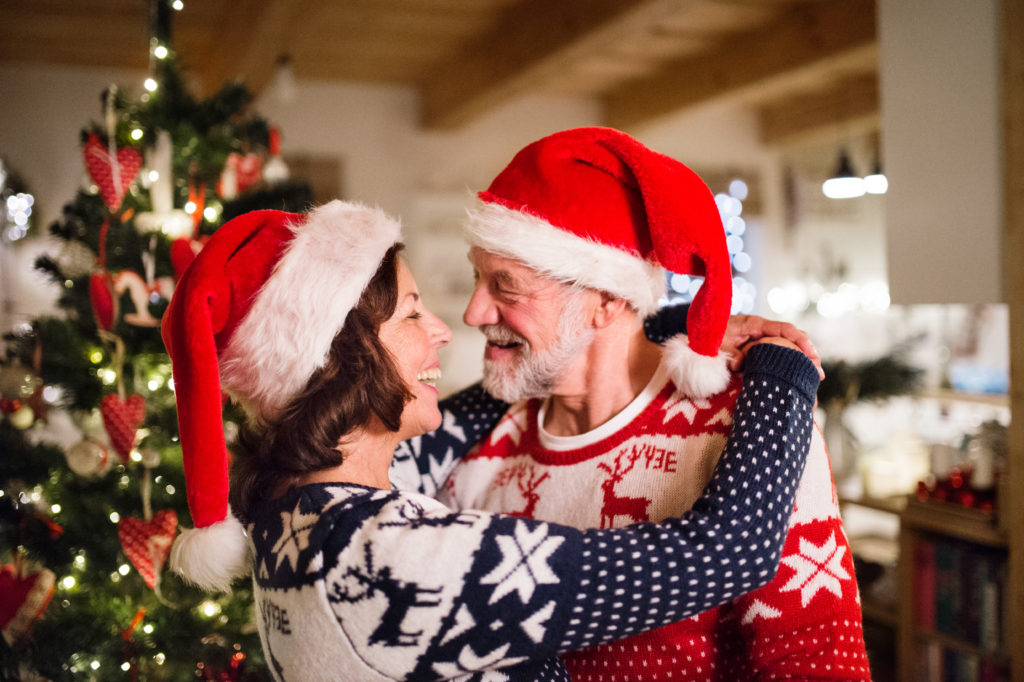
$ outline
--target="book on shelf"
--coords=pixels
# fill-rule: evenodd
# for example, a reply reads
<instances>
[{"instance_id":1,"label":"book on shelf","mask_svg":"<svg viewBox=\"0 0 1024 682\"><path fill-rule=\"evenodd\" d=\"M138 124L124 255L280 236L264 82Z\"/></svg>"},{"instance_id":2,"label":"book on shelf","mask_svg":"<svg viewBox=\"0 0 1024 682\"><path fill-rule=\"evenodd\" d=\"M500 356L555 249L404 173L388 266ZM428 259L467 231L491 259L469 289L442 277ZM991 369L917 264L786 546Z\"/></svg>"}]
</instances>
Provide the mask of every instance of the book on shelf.
<instances>
[{"instance_id":1,"label":"book on shelf","mask_svg":"<svg viewBox=\"0 0 1024 682\"><path fill-rule=\"evenodd\" d=\"M959 632L962 603L962 595L959 577L962 554L957 546L950 542L940 541L935 543L934 559L935 563L935 588L934 592L935 612L935 628L938 632L952 636L958 636Z\"/></svg>"},{"instance_id":2,"label":"book on shelf","mask_svg":"<svg viewBox=\"0 0 1024 682\"><path fill-rule=\"evenodd\" d=\"M912 599L914 620L917 628L926 633L934 632L964 643L982 655L1005 653L1003 601L1006 570L1006 552L967 542L934 535L922 535L914 543L912 559L914 577Z\"/></svg>"},{"instance_id":3,"label":"book on shelf","mask_svg":"<svg viewBox=\"0 0 1024 682\"><path fill-rule=\"evenodd\" d=\"M923 682L1010 682L1009 672L1006 665L986 658L976 653L963 651L951 648L944 648L934 642L930 642L923 646L920 670L922 674L919 678Z\"/></svg>"},{"instance_id":4,"label":"book on shelf","mask_svg":"<svg viewBox=\"0 0 1024 682\"><path fill-rule=\"evenodd\" d=\"M914 580L913 598L915 620L920 626L929 630L934 630L936 626L935 617L935 543L922 537L914 546L913 554Z\"/></svg>"}]
</instances>

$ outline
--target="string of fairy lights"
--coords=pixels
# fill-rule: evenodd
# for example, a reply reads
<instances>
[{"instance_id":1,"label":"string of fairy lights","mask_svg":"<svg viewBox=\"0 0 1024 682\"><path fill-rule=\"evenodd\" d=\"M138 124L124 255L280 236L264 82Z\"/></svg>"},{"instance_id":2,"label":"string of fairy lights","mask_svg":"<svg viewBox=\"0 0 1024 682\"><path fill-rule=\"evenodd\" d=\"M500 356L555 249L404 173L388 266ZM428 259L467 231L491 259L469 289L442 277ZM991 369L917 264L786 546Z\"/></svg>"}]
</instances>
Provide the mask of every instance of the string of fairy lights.
<instances>
[{"instance_id":1,"label":"string of fairy lights","mask_svg":"<svg viewBox=\"0 0 1024 682\"><path fill-rule=\"evenodd\" d=\"M179 12L185 8L183 0L150 0L150 69L142 84L144 91L140 98L145 102L151 94L158 92L161 85L155 76L157 63L170 57L170 11ZM35 200L30 193L11 189L8 171L0 160L0 237L5 242L12 242L27 236ZM68 605L67 597L79 588L79 578L86 570L91 559L83 548L74 557L68 574L56 578L55 602ZM174 391L170 363L164 362L142 367L143 382L151 392ZM112 369L102 366L105 356L100 348L96 347L89 352L89 360L96 366L95 373L106 386L116 384L118 374ZM70 667L70 673L87 675L99 671L104 664L97 658L86 655L76 656ZM226 620L220 604L213 599L207 599L193 607L200 616L213 622ZM8 493L0 487L0 498L10 494L17 495L19 504L45 504L41 485L32 489ZM140 178L144 186L151 191L159 182L170 183L171 177L161 177L161 170L151 166ZM109 459L104 452L104 464L99 464L93 454L85 455L89 461L80 461L81 470L93 474L101 473L110 467ZM122 561L109 575L110 582L117 584L134 570L127 561ZM152 482L170 497L178 493L175 486L160 475L155 475ZM220 216L220 205L212 204L203 208L203 218L215 222ZM151 454L134 448L129 455L132 462L144 462ZM119 488L127 489L134 484L127 472L118 479ZM108 520L115 529L122 519L116 509L108 512ZM169 660L166 652L157 652L152 657L154 664L163 665ZM158 626L151 622L142 622L139 626L143 633L152 634ZM62 512L61 504L53 503L48 506L51 514L58 515ZM144 130L134 129L129 133L133 140L142 140ZM130 672L132 663L125 661L119 664L122 671ZM192 202L183 209L190 215L197 209ZM47 402L53 402L60 396L43 394ZM146 429L139 429L139 442L147 435ZM182 222L191 231L191 219ZM45 387L43 392L59 390L52 387ZM163 172L170 173L168 163Z\"/></svg>"},{"instance_id":2,"label":"string of fairy lights","mask_svg":"<svg viewBox=\"0 0 1024 682\"><path fill-rule=\"evenodd\" d=\"M756 304L757 287L747 277L753 266L753 260L747 249L747 245L744 236L748 226L743 215L743 203L748 197L749 187L742 179L736 178L731 181L727 192L719 192L714 196L726 235L726 241L733 272L733 287L732 314L745 314L753 312ZM661 301L662 305L673 305L691 303L704 281L704 277L667 272L668 291Z\"/></svg>"}]
</instances>

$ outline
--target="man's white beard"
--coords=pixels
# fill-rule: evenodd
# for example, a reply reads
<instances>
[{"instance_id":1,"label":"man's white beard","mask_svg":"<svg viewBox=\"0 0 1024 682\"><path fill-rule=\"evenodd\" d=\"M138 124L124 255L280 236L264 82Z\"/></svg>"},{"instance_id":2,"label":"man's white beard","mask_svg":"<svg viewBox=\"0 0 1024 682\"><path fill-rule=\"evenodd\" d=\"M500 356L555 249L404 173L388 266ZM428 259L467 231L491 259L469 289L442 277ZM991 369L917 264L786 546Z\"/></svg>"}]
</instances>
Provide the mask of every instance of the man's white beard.
<instances>
[{"instance_id":1,"label":"man's white beard","mask_svg":"<svg viewBox=\"0 0 1024 682\"><path fill-rule=\"evenodd\" d=\"M566 303L558 322L558 338L553 347L545 351L536 351L532 349L526 339L504 325L484 325L479 328L490 341L500 344L520 343L511 359L500 361L485 359L483 385L490 394L502 401L512 403L525 399L548 396L557 382L572 363L593 339L594 330L587 326L583 313L584 296L572 295Z\"/></svg>"}]
</instances>

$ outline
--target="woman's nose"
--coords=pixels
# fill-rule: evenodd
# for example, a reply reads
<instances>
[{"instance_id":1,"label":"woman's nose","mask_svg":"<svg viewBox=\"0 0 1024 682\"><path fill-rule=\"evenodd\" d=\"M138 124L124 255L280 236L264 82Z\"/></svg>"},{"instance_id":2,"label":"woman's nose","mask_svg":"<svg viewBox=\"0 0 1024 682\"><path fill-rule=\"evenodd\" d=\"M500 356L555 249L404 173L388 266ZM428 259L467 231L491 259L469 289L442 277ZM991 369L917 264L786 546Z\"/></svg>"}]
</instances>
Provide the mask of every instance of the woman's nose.
<instances>
[{"instance_id":1,"label":"woman's nose","mask_svg":"<svg viewBox=\"0 0 1024 682\"><path fill-rule=\"evenodd\" d=\"M431 337L434 344L439 348L448 345L452 339L452 333L450 329L442 320L432 313L430 313L433 323L433 327Z\"/></svg>"}]
</instances>

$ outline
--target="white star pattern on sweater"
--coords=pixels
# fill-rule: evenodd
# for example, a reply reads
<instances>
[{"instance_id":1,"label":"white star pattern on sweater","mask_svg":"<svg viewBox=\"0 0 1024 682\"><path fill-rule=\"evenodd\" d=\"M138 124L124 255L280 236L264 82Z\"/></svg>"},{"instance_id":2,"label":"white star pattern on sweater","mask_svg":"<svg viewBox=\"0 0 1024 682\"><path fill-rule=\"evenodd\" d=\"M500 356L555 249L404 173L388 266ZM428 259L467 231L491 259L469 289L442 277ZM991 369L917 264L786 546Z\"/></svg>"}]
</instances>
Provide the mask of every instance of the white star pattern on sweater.
<instances>
[{"instance_id":1,"label":"white star pattern on sweater","mask_svg":"<svg viewBox=\"0 0 1024 682\"><path fill-rule=\"evenodd\" d=\"M297 502L293 512L283 512L281 516L283 529L282 534L274 546L273 551L277 556L277 564L276 568L280 568L282 562L287 559L294 570L298 568L298 556L301 551L307 548L309 535L319 517L319 513L305 514L300 511L300 503Z\"/></svg>"},{"instance_id":2,"label":"white star pattern on sweater","mask_svg":"<svg viewBox=\"0 0 1024 682\"><path fill-rule=\"evenodd\" d=\"M444 410L441 429L448 433L461 442L466 442L465 430L459 424L455 415L450 410Z\"/></svg>"},{"instance_id":3,"label":"white star pattern on sweater","mask_svg":"<svg viewBox=\"0 0 1024 682\"><path fill-rule=\"evenodd\" d=\"M819 546L804 538L800 538L800 553L782 557L781 563L793 569L795 574L786 585L779 589L781 593L801 589L801 605L805 607L812 600L819 590L824 589L832 593L838 598L842 598L841 580L851 579L841 564L846 548L838 546L833 532L825 543Z\"/></svg>"},{"instance_id":4,"label":"white star pattern on sweater","mask_svg":"<svg viewBox=\"0 0 1024 682\"><path fill-rule=\"evenodd\" d=\"M514 537L504 536L497 536L496 540L502 553L502 559L498 566L480 580L481 584L495 584L496 587L488 603L492 604L513 591L517 592L521 602L526 605L532 597L535 587L540 584L556 584L560 581L548 564L548 559L563 542L563 537L548 537L544 526L537 526L532 532L525 523L520 522L515 526Z\"/></svg>"}]
</instances>

